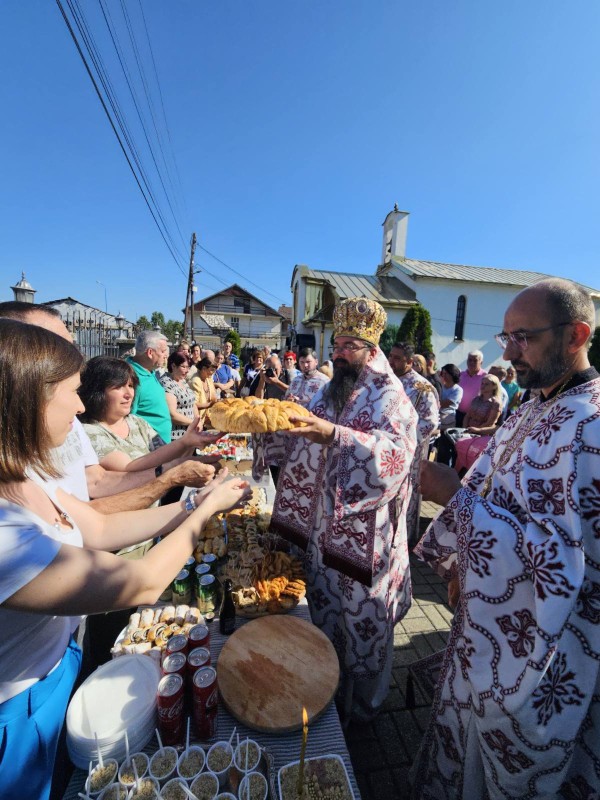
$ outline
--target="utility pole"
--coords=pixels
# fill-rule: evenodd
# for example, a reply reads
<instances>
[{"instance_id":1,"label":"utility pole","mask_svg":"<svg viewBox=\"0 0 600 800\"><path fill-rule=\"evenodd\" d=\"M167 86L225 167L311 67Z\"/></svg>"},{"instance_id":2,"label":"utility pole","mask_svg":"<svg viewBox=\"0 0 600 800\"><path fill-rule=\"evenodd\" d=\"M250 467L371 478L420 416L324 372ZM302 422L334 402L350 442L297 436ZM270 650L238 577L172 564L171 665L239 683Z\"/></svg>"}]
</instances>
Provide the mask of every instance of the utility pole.
<instances>
[{"instance_id":1,"label":"utility pole","mask_svg":"<svg viewBox=\"0 0 600 800\"><path fill-rule=\"evenodd\" d=\"M191 244L191 248L189 268L188 285L186 301L186 308L187 306L189 297L190 319L190 338L194 340L194 294L193 290L194 284L194 255L197 241L195 231L192 235Z\"/></svg>"}]
</instances>

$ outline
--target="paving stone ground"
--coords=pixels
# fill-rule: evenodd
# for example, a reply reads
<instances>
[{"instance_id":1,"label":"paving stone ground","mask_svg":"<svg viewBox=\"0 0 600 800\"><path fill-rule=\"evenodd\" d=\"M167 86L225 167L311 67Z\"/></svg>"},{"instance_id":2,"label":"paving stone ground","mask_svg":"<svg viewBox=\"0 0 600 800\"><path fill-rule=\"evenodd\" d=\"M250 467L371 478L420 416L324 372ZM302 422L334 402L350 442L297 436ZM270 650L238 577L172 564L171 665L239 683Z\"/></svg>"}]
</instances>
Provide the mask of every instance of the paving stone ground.
<instances>
[{"instance_id":1,"label":"paving stone ground","mask_svg":"<svg viewBox=\"0 0 600 800\"><path fill-rule=\"evenodd\" d=\"M408 773L429 719L431 698L424 695L415 684L415 708L406 709L406 687L409 664L444 648L453 615L447 604L446 583L411 555L411 571L413 591L413 604L405 618L395 626L394 638L393 675L389 694L382 711L373 722L366 724L351 724L346 733L347 744L363 800L401 800L408 797ZM423 503L421 512L422 531L439 508L431 503Z\"/></svg>"}]
</instances>

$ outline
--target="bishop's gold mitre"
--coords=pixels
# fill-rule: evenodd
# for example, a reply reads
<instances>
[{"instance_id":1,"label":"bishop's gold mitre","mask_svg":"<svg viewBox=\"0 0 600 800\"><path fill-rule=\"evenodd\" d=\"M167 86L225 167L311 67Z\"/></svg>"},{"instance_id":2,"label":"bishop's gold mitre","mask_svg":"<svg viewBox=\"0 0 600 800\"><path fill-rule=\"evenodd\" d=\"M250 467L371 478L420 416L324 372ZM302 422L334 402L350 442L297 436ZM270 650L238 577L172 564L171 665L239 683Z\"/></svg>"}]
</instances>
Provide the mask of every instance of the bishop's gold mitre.
<instances>
[{"instance_id":1,"label":"bishop's gold mitre","mask_svg":"<svg viewBox=\"0 0 600 800\"><path fill-rule=\"evenodd\" d=\"M372 300L363 297L347 298L335 307L333 314L334 337L343 336L359 338L377 347L381 335L387 324L387 314L380 304Z\"/></svg>"}]
</instances>

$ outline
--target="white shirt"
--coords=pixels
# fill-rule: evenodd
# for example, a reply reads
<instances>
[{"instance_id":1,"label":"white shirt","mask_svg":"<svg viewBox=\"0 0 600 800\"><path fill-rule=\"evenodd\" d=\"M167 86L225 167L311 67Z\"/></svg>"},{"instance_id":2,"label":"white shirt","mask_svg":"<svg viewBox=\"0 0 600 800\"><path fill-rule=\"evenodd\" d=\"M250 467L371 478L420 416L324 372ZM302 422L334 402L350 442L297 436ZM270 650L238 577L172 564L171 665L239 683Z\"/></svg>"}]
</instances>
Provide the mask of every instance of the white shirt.
<instances>
[{"instance_id":1,"label":"white shirt","mask_svg":"<svg viewBox=\"0 0 600 800\"><path fill-rule=\"evenodd\" d=\"M20 693L48 674L63 657L71 634L79 624L81 617L57 616L11 610L0 606L0 704ZM54 560L63 542L81 548L84 542L78 528L57 527L47 523L32 512L8 501L0 500L0 604L40 574ZM45 491L58 507L54 489L46 484Z\"/></svg>"},{"instance_id":2,"label":"white shirt","mask_svg":"<svg viewBox=\"0 0 600 800\"><path fill-rule=\"evenodd\" d=\"M45 486L55 488L59 488L85 502L90 500L85 472L85 468L99 463L98 458L80 421L75 417L73 424L73 428L68 435L63 445L53 450L53 455L56 464L63 476L57 479L46 477Z\"/></svg>"}]
</instances>

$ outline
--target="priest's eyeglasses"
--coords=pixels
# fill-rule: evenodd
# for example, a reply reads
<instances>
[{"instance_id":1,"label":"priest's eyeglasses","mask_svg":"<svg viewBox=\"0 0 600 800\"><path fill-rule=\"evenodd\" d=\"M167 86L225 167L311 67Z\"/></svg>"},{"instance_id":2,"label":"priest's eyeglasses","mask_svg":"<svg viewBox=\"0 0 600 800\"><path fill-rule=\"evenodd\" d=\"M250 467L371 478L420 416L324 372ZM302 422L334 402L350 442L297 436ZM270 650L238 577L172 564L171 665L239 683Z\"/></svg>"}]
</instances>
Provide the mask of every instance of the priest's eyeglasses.
<instances>
[{"instance_id":1,"label":"priest's eyeglasses","mask_svg":"<svg viewBox=\"0 0 600 800\"><path fill-rule=\"evenodd\" d=\"M510 342L515 345L521 350L526 350L528 346L528 337L544 332L572 324L571 322L565 322L541 328L528 330L520 330L512 332L502 332L494 336L495 340L504 351Z\"/></svg>"},{"instance_id":2,"label":"priest's eyeglasses","mask_svg":"<svg viewBox=\"0 0 600 800\"><path fill-rule=\"evenodd\" d=\"M370 349L369 346L358 346L351 344L349 345L336 345L332 348L333 352L355 352L366 349Z\"/></svg>"}]
</instances>

